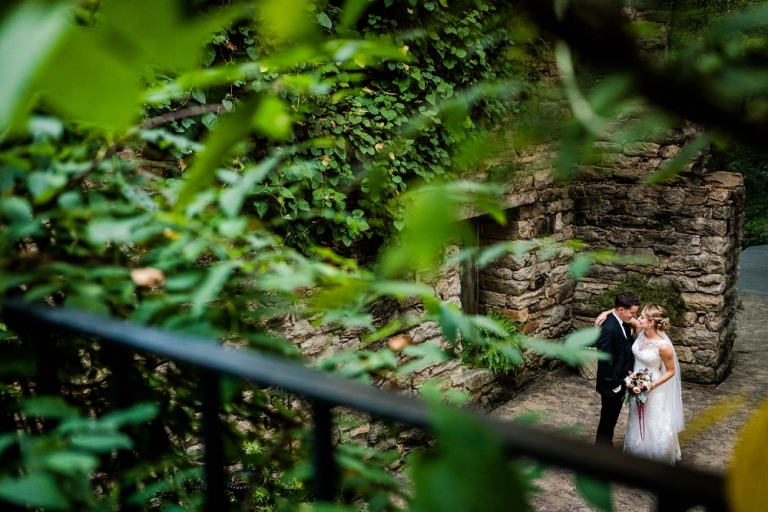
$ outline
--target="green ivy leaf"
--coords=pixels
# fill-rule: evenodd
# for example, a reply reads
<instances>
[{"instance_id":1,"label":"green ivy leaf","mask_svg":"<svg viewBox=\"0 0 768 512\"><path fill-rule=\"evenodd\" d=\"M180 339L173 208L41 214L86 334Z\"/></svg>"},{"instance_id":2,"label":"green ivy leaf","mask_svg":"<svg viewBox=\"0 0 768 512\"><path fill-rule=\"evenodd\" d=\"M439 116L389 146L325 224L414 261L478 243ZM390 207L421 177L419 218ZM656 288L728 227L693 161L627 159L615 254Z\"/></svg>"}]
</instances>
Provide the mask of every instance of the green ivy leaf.
<instances>
[{"instance_id":1,"label":"green ivy leaf","mask_svg":"<svg viewBox=\"0 0 768 512\"><path fill-rule=\"evenodd\" d=\"M706 133L699 136L685 145L679 153L667 161L652 175L648 179L648 183L653 184L660 184L670 180L680 173L684 165L691 161L696 155L710 144L712 139L711 135Z\"/></svg>"},{"instance_id":2,"label":"green ivy leaf","mask_svg":"<svg viewBox=\"0 0 768 512\"><path fill-rule=\"evenodd\" d=\"M377 293L384 295L389 295L397 297L401 299L412 296L416 297L423 296L434 296L434 292L433 288L425 284L402 281L377 281L371 284L371 289Z\"/></svg>"},{"instance_id":3,"label":"green ivy leaf","mask_svg":"<svg viewBox=\"0 0 768 512\"><path fill-rule=\"evenodd\" d=\"M70 510L70 505L66 497L59 489L54 479L47 473L37 472L25 477L14 479L5 479L0 482L0 498L20 506L39 507L52 510Z\"/></svg>"},{"instance_id":4,"label":"green ivy leaf","mask_svg":"<svg viewBox=\"0 0 768 512\"><path fill-rule=\"evenodd\" d=\"M199 288L193 295L191 300L192 304L192 310L194 314L200 314L208 302L215 299L222 289L231 273L240 263L236 261L228 261L215 264L209 267L207 276Z\"/></svg>"},{"instance_id":5,"label":"green ivy leaf","mask_svg":"<svg viewBox=\"0 0 768 512\"><path fill-rule=\"evenodd\" d=\"M175 209L182 212L194 199L197 194L210 186L215 177L215 173L221 162L231 149L251 128L251 121L258 105L257 98L251 98L237 109L222 119L216 129L210 133L205 142L205 149L198 155L192 168L185 172L186 181L178 196Z\"/></svg>"},{"instance_id":6,"label":"green ivy leaf","mask_svg":"<svg viewBox=\"0 0 768 512\"><path fill-rule=\"evenodd\" d=\"M97 468L99 464L98 458L90 454L79 452L65 451L48 454L43 460L44 467L63 475L68 475L72 473L87 473Z\"/></svg>"},{"instance_id":7,"label":"green ivy leaf","mask_svg":"<svg viewBox=\"0 0 768 512\"><path fill-rule=\"evenodd\" d=\"M554 342L538 339L524 339L523 344L529 348L548 357L555 358L559 358L570 364L575 365L597 358L602 360L609 359L610 355L589 348L598 338L600 331L599 327L583 329L570 334L566 338L564 342Z\"/></svg>"},{"instance_id":8,"label":"green ivy leaf","mask_svg":"<svg viewBox=\"0 0 768 512\"><path fill-rule=\"evenodd\" d=\"M32 207L26 199L19 197L8 197L0 199L0 212L10 220L13 222L20 221L26 221L32 217Z\"/></svg>"},{"instance_id":9,"label":"green ivy leaf","mask_svg":"<svg viewBox=\"0 0 768 512\"><path fill-rule=\"evenodd\" d=\"M604 512L613 512L612 496L610 484L604 481L595 479L581 474L575 474L575 482L576 488L583 497L592 505Z\"/></svg>"},{"instance_id":10,"label":"green ivy leaf","mask_svg":"<svg viewBox=\"0 0 768 512\"><path fill-rule=\"evenodd\" d=\"M93 433L79 434L72 436L71 443L73 447L99 453L107 453L116 450L133 448L133 442L127 435L117 432L95 432Z\"/></svg>"},{"instance_id":11,"label":"green ivy leaf","mask_svg":"<svg viewBox=\"0 0 768 512\"><path fill-rule=\"evenodd\" d=\"M145 423L156 417L159 411L158 405L152 403L142 403L131 406L129 409L112 412L104 416L100 421L103 425L115 428L119 428L127 424L138 424Z\"/></svg>"},{"instance_id":12,"label":"green ivy leaf","mask_svg":"<svg viewBox=\"0 0 768 512\"><path fill-rule=\"evenodd\" d=\"M19 114L24 96L30 92L29 87L41 64L54 50L58 42L71 26L67 23L69 7L66 2L50 2L42 0L19 2L2 20L0 24L0 86L0 134L2 134Z\"/></svg>"},{"instance_id":13,"label":"green ivy leaf","mask_svg":"<svg viewBox=\"0 0 768 512\"><path fill-rule=\"evenodd\" d=\"M220 194L219 199L219 205L227 216L233 217L239 213L247 195L253 186L262 181L267 175L279 162L279 158L274 157L270 157L261 162L259 165L244 170L239 180L229 188Z\"/></svg>"},{"instance_id":14,"label":"green ivy leaf","mask_svg":"<svg viewBox=\"0 0 768 512\"><path fill-rule=\"evenodd\" d=\"M293 119L286 104L279 99L272 96L266 96L261 101L255 114L253 121L253 127L263 134L277 140L284 140L291 136L292 132Z\"/></svg>"},{"instance_id":15,"label":"green ivy leaf","mask_svg":"<svg viewBox=\"0 0 768 512\"><path fill-rule=\"evenodd\" d=\"M585 254L581 254L576 256L573 260L570 265L569 270L574 279L578 281L585 276L589 269L592 263L592 256Z\"/></svg>"},{"instance_id":16,"label":"green ivy leaf","mask_svg":"<svg viewBox=\"0 0 768 512\"><path fill-rule=\"evenodd\" d=\"M332 23L330 19L327 15L327 14L320 12L316 17L317 21L321 26L325 28L330 29L332 28Z\"/></svg>"},{"instance_id":17,"label":"green ivy leaf","mask_svg":"<svg viewBox=\"0 0 768 512\"><path fill-rule=\"evenodd\" d=\"M197 101L202 104L206 104L206 96L204 92L198 89L194 89L191 94L193 98Z\"/></svg>"},{"instance_id":18,"label":"green ivy leaf","mask_svg":"<svg viewBox=\"0 0 768 512\"><path fill-rule=\"evenodd\" d=\"M398 374L403 375L407 374L411 372L420 370L431 365L449 360L450 356L447 352L438 346L431 343L426 342L418 345L407 346L401 351L406 355L417 358L416 360L409 362L398 368Z\"/></svg>"},{"instance_id":19,"label":"green ivy leaf","mask_svg":"<svg viewBox=\"0 0 768 512\"><path fill-rule=\"evenodd\" d=\"M507 460L502 445L487 428L460 410L441 406L432 406L432 413L439 440L437 449L418 455L413 465L413 480L416 494L411 508L416 512L505 512L530 510L524 491L524 480L518 469Z\"/></svg>"},{"instance_id":20,"label":"green ivy leaf","mask_svg":"<svg viewBox=\"0 0 768 512\"><path fill-rule=\"evenodd\" d=\"M47 418L64 418L77 416L77 409L65 402L62 397L56 396L43 396L24 400L21 404L21 409L29 415Z\"/></svg>"}]
</instances>

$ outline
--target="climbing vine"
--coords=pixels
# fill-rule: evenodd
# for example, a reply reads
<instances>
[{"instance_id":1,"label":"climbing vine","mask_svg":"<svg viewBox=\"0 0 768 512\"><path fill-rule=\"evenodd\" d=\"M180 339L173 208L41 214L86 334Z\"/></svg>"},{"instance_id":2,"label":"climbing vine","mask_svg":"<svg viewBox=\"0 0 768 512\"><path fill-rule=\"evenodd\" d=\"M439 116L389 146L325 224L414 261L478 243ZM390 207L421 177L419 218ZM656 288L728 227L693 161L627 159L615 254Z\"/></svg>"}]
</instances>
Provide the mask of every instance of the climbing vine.
<instances>
[{"instance_id":1,"label":"climbing vine","mask_svg":"<svg viewBox=\"0 0 768 512\"><path fill-rule=\"evenodd\" d=\"M382 66L360 59L345 65L331 61L306 64L317 81L309 87L292 73L278 73L262 67L252 80L236 80L224 87L192 88L181 101L169 100L150 109L152 116L197 106L213 106L213 110L200 116L173 120L167 126L177 136L196 141L217 124L219 116L229 111L250 91L278 90L281 103L274 106L299 121L292 130L275 128L271 136L255 139L232 163L234 171L253 163L278 146L292 145L288 169L269 177L246 201L261 218L274 224L288 244L309 252L314 245L327 245L343 251L357 241L369 240L377 245L389 237L391 226L400 231L404 224L401 204L397 199L415 180L428 182L454 178L473 168L479 159L491 128L506 120L511 123L538 82L540 64L549 51L523 18L492 2L453 3L393 0L374 4L352 27L344 26L342 10L326 1L313 4L315 20L322 32L389 43L400 49L402 61L388 61ZM216 66L239 60L261 60L279 54L280 48L259 35L260 27L240 22L212 37L206 47L202 66ZM182 169L186 166L193 150L189 145L169 148ZM301 144L310 140L326 140L322 145ZM162 80L153 76L151 86Z\"/></svg>"}]
</instances>

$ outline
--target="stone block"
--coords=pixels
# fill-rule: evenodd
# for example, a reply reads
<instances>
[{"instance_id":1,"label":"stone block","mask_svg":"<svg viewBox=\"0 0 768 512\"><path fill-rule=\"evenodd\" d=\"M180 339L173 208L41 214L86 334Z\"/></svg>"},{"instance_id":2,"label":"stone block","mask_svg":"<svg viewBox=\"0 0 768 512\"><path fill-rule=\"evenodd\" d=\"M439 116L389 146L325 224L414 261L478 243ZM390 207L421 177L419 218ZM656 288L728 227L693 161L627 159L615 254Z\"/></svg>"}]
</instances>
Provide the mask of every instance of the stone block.
<instances>
[{"instance_id":1,"label":"stone block","mask_svg":"<svg viewBox=\"0 0 768 512\"><path fill-rule=\"evenodd\" d=\"M542 317L540 321L540 326L542 329L549 328L558 324L562 323L570 312L570 308L562 305L556 305L542 312Z\"/></svg>"},{"instance_id":2,"label":"stone block","mask_svg":"<svg viewBox=\"0 0 768 512\"><path fill-rule=\"evenodd\" d=\"M594 142L593 146L597 151L605 153L623 153L623 148L621 144L610 142L605 142L599 141L595 143Z\"/></svg>"},{"instance_id":3,"label":"stone block","mask_svg":"<svg viewBox=\"0 0 768 512\"><path fill-rule=\"evenodd\" d=\"M687 194L687 193L684 189L671 187L669 188L662 188L661 190L660 197L662 201L668 204L682 204Z\"/></svg>"},{"instance_id":4,"label":"stone block","mask_svg":"<svg viewBox=\"0 0 768 512\"><path fill-rule=\"evenodd\" d=\"M727 284L724 276L720 276L723 278L721 282L713 284L704 285L700 284L697 290L702 293L714 295L719 295L723 293L727 288Z\"/></svg>"},{"instance_id":5,"label":"stone block","mask_svg":"<svg viewBox=\"0 0 768 512\"><path fill-rule=\"evenodd\" d=\"M725 301L723 296L719 295L711 295L699 293L682 293L681 296L686 308L690 311L702 312L719 311L723 308Z\"/></svg>"},{"instance_id":6,"label":"stone block","mask_svg":"<svg viewBox=\"0 0 768 512\"><path fill-rule=\"evenodd\" d=\"M432 340L441 336L442 332L440 325L436 322L429 321L421 324L407 331L407 335L411 336L414 344L422 343L428 340Z\"/></svg>"},{"instance_id":7,"label":"stone block","mask_svg":"<svg viewBox=\"0 0 768 512\"><path fill-rule=\"evenodd\" d=\"M487 384L491 383L497 379L497 375L488 370L480 369L470 369L462 368L462 371L452 379L453 386L460 387L470 392L477 391Z\"/></svg>"},{"instance_id":8,"label":"stone block","mask_svg":"<svg viewBox=\"0 0 768 512\"><path fill-rule=\"evenodd\" d=\"M360 339L355 339L343 343L335 344L326 349L323 354L326 358L344 352L352 352L360 349L362 345Z\"/></svg>"},{"instance_id":9,"label":"stone block","mask_svg":"<svg viewBox=\"0 0 768 512\"><path fill-rule=\"evenodd\" d=\"M731 190L723 188L721 189L713 189L709 190L708 195L708 204L712 205L716 205L725 204L731 197Z\"/></svg>"},{"instance_id":10,"label":"stone block","mask_svg":"<svg viewBox=\"0 0 768 512\"><path fill-rule=\"evenodd\" d=\"M635 167L629 168L622 168L616 169L613 173L614 178L618 181L634 183L643 181L648 177L649 171L639 168L640 157L631 157L638 159L635 163Z\"/></svg>"},{"instance_id":11,"label":"stone block","mask_svg":"<svg viewBox=\"0 0 768 512\"><path fill-rule=\"evenodd\" d=\"M679 219L674 219L674 223L676 230L685 233L706 236L725 236L728 232L728 227L726 221L701 218L681 218Z\"/></svg>"},{"instance_id":12,"label":"stone block","mask_svg":"<svg viewBox=\"0 0 768 512\"><path fill-rule=\"evenodd\" d=\"M480 281L480 286L481 290L493 292L505 296L517 296L529 289L530 281L502 280L486 276Z\"/></svg>"},{"instance_id":13,"label":"stone block","mask_svg":"<svg viewBox=\"0 0 768 512\"><path fill-rule=\"evenodd\" d=\"M494 311L507 317L514 321L519 323L523 323L527 321L529 317L529 312L527 308L522 310L516 310L500 308L494 310Z\"/></svg>"},{"instance_id":14,"label":"stone block","mask_svg":"<svg viewBox=\"0 0 768 512\"><path fill-rule=\"evenodd\" d=\"M729 206L716 206L711 209L711 215L713 219L722 220L728 220L734 217L735 211L733 207Z\"/></svg>"},{"instance_id":15,"label":"stone block","mask_svg":"<svg viewBox=\"0 0 768 512\"><path fill-rule=\"evenodd\" d=\"M724 312L711 312L704 316L705 320L705 324L708 330L715 332L719 332L722 328L730 319L728 315L724 314Z\"/></svg>"},{"instance_id":16,"label":"stone block","mask_svg":"<svg viewBox=\"0 0 768 512\"><path fill-rule=\"evenodd\" d=\"M637 156L656 157L659 153L660 145L652 142L634 142L623 145L623 154L630 156Z\"/></svg>"},{"instance_id":17,"label":"stone block","mask_svg":"<svg viewBox=\"0 0 768 512\"><path fill-rule=\"evenodd\" d=\"M523 327L521 330L522 333L527 335L530 334L539 328L540 325L538 321L530 321L523 325Z\"/></svg>"},{"instance_id":18,"label":"stone block","mask_svg":"<svg viewBox=\"0 0 768 512\"><path fill-rule=\"evenodd\" d=\"M331 345L331 341L330 336L321 334L312 337L300 344L300 349L301 353L308 356L311 355L315 355L321 352Z\"/></svg>"},{"instance_id":19,"label":"stone block","mask_svg":"<svg viewBox=\"0 0 768 512\"><path fill-rule=\"evenodd\" d=\"M710 173L703 176L704 180L715 186L721 186L729 188L736 187L740 187L744 186L744 180L741 174L722 171L718 171L716 172Z\"/></svg>"},{"instance_id":20,"label":"stone block","mask_svg":"<svg viewBox=\"0 0 768 512\"><path fill-rule=\"evenodd\" d=\"M731 252L736 244L733 237L705 237L707 236L701 238L701 246L703 251L717 255L722 255Z\"/></svg>"},{"instance_id":21,"label":"stone block","mask_svg":"<svg viewBox=\"0 0 768 512\"><path fill-rule=\"evenodd\" d=\"M718 350L720 336L719 333L710 331L693 328L674 328L670 329L669 335L674 344L683 346L694 347L698 349L711 350Z\"/></svg>"},{"instance_id":22,"label":"stone block","mask_svg":"<svg viewBox=\"0 0 768 512\"><path fill-rule=\"evenodd\" d=\"M658 154L663 158L670 158L674 156L679 152L681 148L676 145L669 145L661 147Z\"/></svg>"},{"instance_id":23,"label":"stone block","mask_svg":"<svg viewBox=\"0 0 768 512\"><path fill-rule=\"evenodd\" d=\"M479 295L479 301L481 305L489 307L496 307L503 308L507 306L506 299L504 295L498 293L485 290L480 290Z\"/></svg>"},{"instance_id":24,"label":"stone block","mask_svg":"<svg viewBox=\"0 0 768 512\"><path fill-rule=\"evenodd\" d=\"M694 360L693 351L688 347L684 347L676 346L675 349L680 363L692 363Z\"/></svg>"},{"instance_id":25,"label":"stone block","mask_svg":"<svg viewBox=\"0 0 768 512\"><path fill-rule=\"evenodd\" d=\"M686 381L706 384L715 382L715 369L695 364L687 364L681 363L681 369L682 379Z\"/></svg>"},{"instance_id":26,"label":"stone block","mask_svg":"<svg viewBox=\"0 0 768 512\"><path fill-rule=\"evenodd\" d=\"M699 350L694 353L695 364L711 367L715 366L717 362L717 355L715 351L711 350Z\"/></svg>"},{"instance_id":27,"label":"stone block","mask_svg":"<svg viewBox=\"0 0 768 512\"><path fill-rule=\"evenodd\" d=\"M514 208L523 205L535 203L537 199L537 195L535 191L527 191L529 192L515 193L509 194L505 196L504 201L506 208Z\"/></svg>"},{"instance_id":28,"label":"stone block","mask_svg":"<svg viewBox=\"0 0 768 512\"><path fill-rule=\"evenodd\" d=\"M457 297L461 295L461 281L460 277L457 273L453 273L448 278L439 280L434 287L435 291L440 298L444 300L448 299L450 297Z\"/></svg>"},{"instance_id":29,"label":"stone block","mask_svg":"<svg viewBox=\"0 0 768 512\"><path fill-rule=\"evenodd\" d=\"M689 190L689 194L685 198L682 203L682 205L687 206L698 206L706 204L708 200L707 192L704 190L699 189Z\"/></svg>"},{"instance_id":30,"label":"stone block","mask_svg":"<svg viewBox=\"0 0 768 512\"><path fill-rule=\"evenodd\" d=\"M639 169L649 171L654 171L659 168L663 160L661 158L651 157L643 157L639 163Z\"/></svg>"}]
</instances>

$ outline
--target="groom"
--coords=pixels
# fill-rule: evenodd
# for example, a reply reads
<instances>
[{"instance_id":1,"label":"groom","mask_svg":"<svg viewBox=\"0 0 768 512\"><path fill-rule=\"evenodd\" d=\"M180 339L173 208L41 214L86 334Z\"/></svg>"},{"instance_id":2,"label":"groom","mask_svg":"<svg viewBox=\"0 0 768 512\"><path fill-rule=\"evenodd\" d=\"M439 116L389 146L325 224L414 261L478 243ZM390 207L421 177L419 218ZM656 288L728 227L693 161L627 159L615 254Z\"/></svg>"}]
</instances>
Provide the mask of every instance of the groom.
<instances>
[{"instance_id":1,"label":"groom","mask_svg":"<svg viewBox=\"0 0 768 512\"><path fill-rule=\"evenodd\" d=\"M625 323L635 316L640 304L639 298L628 292L624 292L615 297L615 308L602 325L600 334L596 343L596 348L600 351L611 355L610 359L598 361L596 389L601 396L601 407L600 418L596 436L596 444L604 443L612 446L614 431L622 406L624 391L624 379L633 368L634 362L634 357L631 349L633 341L629 325Z\"/></svg>"}]
</instances>

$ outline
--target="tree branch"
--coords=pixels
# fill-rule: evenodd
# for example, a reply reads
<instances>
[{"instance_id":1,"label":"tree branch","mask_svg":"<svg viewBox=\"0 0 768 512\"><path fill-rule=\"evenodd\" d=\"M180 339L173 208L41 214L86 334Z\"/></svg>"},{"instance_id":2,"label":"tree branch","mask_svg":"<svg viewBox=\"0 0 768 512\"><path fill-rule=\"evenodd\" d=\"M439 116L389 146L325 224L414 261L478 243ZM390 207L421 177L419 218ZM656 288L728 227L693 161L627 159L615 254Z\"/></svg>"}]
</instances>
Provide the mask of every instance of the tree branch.
<instances>
[{"instance_id":1,"label":"tree branch","mask_svg":"<svg viewBox=\"0 0 768 512\"><path fill-rule=\"evenodd\" d=\"M219 113L226 110L225 109L222 103L216 103L218 104L199 105L178 110L149 119L141 127L141 129L151 129L172 121L195 116L202 115L208 113Z\"/></svg>"}]
</instances>

